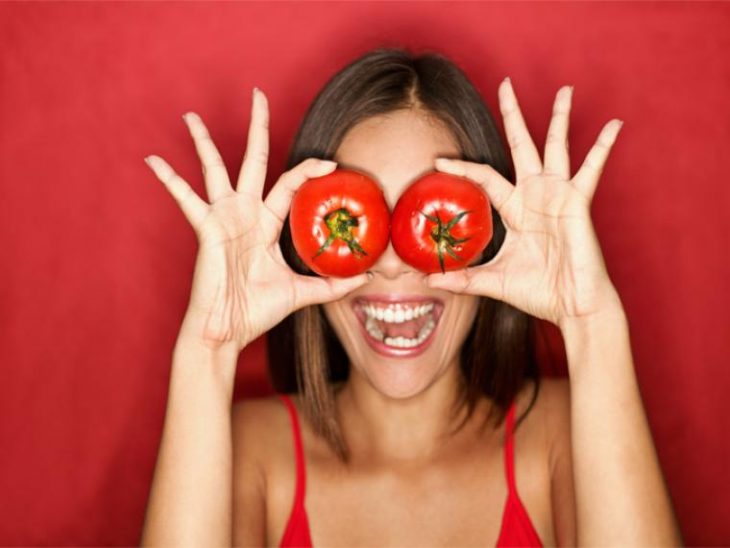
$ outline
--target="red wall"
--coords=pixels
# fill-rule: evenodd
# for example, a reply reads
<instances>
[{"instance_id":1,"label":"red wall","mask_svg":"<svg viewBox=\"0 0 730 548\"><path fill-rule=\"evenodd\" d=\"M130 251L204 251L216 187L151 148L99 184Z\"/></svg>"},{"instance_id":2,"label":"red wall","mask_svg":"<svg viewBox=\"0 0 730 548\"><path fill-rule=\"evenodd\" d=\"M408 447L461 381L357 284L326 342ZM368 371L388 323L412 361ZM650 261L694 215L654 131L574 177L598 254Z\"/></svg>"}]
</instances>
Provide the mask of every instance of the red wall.
<instances>
[{"instance_id":1,"label":"red wall","mask_svg":"<svg viewBox=\"0 0 730 548\"><path fill-rule=\"evenodd\" d=\"M575 170L605 122L616 116L626 121L595 196L593 215L611 276L621 295L630 320L637 372L661 459L688 545L730 543L730 494L727 390L730 384L728 353L730 196L726 149L730 128L730 4L726 3L281 3L80 3L0 3L0 262L0 544L133 544L138 542L164 411L172 347L187 303L196 248L195 236L176 205L142 160L151 152L165 157L204 196L199 162L180 115L191 108L202 115L233 174L237 173L244 150L252 86L259 85L270 98L272 153L268 184L280 175L288 145L310 99L329 76L359 53L382 44L441 49L466 70L497 114L497 84L509 74L539 147L543 145L554 94L563 83L575 86L570 146ZM266 393L262 340L242 353L237 396Z\"/></svg>"}]
</instances>

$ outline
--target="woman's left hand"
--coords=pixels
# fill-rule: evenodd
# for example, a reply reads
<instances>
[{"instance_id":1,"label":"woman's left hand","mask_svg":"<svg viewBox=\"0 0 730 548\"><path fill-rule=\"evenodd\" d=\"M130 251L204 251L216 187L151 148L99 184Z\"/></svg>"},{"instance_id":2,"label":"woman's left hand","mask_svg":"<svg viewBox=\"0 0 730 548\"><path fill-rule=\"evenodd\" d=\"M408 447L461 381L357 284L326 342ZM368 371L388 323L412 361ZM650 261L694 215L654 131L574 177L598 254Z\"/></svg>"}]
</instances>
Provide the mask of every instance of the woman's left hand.
<instances>
[{"instance_id":1,"label":"woman's left hand","mask_svg":"<svg viewBox=\"0 0 730 548\"><path fill-rule=\"evenodd\" d=\"M561 327L569 320L591 316L618 302L618 296L609 278L590 216L590 205L602 170L622 123L615 118L605 125L577 173L571 179L567 136L573 87L564 86L557 93L546 141L544 165L528 132L509 79L505 79L499 87L500 108L515 167L516 184L512 184L489 165L459 160L436 161L437 170L467 177L483 187L506 227L505 239L497 255L487 264L426 276L427 284L431 287L498 299L534 316L547 320Z\"/></svg>"}]
</instances>

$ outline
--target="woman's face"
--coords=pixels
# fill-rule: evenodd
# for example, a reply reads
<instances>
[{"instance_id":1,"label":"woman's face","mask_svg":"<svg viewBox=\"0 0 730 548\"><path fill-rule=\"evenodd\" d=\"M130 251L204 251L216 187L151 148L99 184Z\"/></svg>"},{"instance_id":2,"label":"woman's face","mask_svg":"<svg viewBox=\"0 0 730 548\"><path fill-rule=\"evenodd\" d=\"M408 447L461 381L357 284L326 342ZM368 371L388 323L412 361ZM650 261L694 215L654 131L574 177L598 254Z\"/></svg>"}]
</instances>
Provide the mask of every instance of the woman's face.
<instances>
[{"instance_id":1,"label":"woman's face","mask_svg":"<svg viewBox=\"0 0 730 548\"><path fill-rule=\"evenodd\" d=\"M478 297L454 294L425 286L425 275L402 261L390 245L372 268L374 278L341 300L324 304L323 311L351 360L351 375L361 375L375 389L384 395L395 398L405 398L416 395L429 387L453 367L458 367L458 352L476 316ZM387 114L367 119L353 127L346 135L334 157L340 167L354 169L368 175L381 185L391 211L404 190L419 177L434 169L434 159L440 156L460 157L461 153L451 133L442 122L426 117L421 110L400 110Z\"/></svg>"}]
</instances>

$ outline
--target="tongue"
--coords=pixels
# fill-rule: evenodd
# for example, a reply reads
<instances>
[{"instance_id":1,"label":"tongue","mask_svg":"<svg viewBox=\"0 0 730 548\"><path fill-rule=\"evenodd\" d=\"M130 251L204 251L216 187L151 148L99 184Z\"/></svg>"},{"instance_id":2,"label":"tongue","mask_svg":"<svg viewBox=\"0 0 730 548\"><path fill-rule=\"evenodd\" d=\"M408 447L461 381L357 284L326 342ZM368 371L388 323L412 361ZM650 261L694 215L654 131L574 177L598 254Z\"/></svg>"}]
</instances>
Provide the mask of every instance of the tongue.
<instances>
[{"instance_id":1,"label":"tongue","mask_svg":"<svg viewBox=\"0 0 730 548\"><path fill-rule=\"evenodd\" d=\"M376 320L376 323L382 332L387 337L395 338L399 336L412 339L417 338L421 328L422 328L431 316L431 314L426 314L417 318L399 323L388 323L384 321Z\"/></svg>"}]
</instances>

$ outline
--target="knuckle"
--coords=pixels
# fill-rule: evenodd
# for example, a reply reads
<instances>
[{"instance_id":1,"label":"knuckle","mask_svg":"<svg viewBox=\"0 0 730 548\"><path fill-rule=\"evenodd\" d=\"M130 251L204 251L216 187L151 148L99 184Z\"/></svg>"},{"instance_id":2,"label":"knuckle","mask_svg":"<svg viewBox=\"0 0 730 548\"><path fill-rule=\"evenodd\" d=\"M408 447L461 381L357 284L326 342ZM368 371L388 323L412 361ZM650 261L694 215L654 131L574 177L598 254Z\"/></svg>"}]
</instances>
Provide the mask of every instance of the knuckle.
<instances>
[{"instance_id":1,"label":"knuckle","mask_svg":"<svg viewBox=\"0 0 730 548\"><path fill-rule=\"evenodd\" d=\"M172 169L164 173L161 179L165 184L166 186L171 187L177 183L178 185L183 179L176 173Z\"/></svg>"},{"instance_id":2,"label":"knuckle","mask_svg":"<svg viewBox=\"0 0 730 548\"><path fill-rule=\"evenodd\" d=\"M283 186L288 186L290 181L295 177L296 170L296 166L290 169L283 171L277 180L274 185L273 189L280 185Z\"/></svg>"},{"instance_id":3,"label":"knuckle","mask_svg":"<svg viewBox=\"0 0 730 548\"><path fill-rule=\"evenodd\" d=\"M194 196L194 192L192 188L188 185L187 184L184 186L183 193L183 200L187 202L191 200Z\"/></svg>"},{"instance_id":4,"label":"knuckle","mask_svg":"<svg viewBox=\"0 0 730 548\"><path fill-rule=\"evenodd\" d=\"M179 204L184 209L184 205L192 201L194 193L193 189L189 185L185 184L180 190L176 197Z\"/></svg>"},{"instance_id":5,"label":"knuckle","mask_svg":"<svg viewBox=\"0 0 730 548\"><path fill-rule=\"evenodd\" d=\"M199 134L196 140L201 148L205 149L206 148L215 148L214 143L210 135L206 132Z\"/></svg>"},{"instance_id":6,"label":"knuckle","mask_svg":"<svg viewBox=\"0 0 730 548\"><path fill-rule=\"evenodd\" d=\"M599 158L606 156L610 148L610 144L608 144L599 140L595 145L592 152L594 157Z\"/></svg>"},{"instance_id":7,"label":"knuckle","mask_svg":"<svg viewBox=\"0 0 730 548\"><path fill-rule=\"evenodd\" d=\"M202 164L202 171L204 175L206 175L215 171L225 170L225 166L221 158L217 158L213 160L206 162Z\"/></svg>"},{"instance_id":8,"label":"knuckle","mask_svg":"<svg viewBox=\"0 0 730 548\"><path fill-rule=\"evenodd\" d=\"M546 144L554 145L556 144L560 144L563 140L560 135L554 132L549 132L546 138Z\"/></svg>"},{"instance_id":9,"label":"knuckle","mask_svg":"<svg viewBox=\"0 0 730 548\"><path fill-rule=\"evenodd\" d=\"M517 111L517 104L512 98L508 98L500 103L500 109L504 117L509 117L515 115Z\"/></svg>"},{"instance_id":10,"label":"knuckle","mask_svg":"<svg viewBox=\"0 0 730 548\"><path fill-rule=\"evenodd\" d=\"M603 136L599 139L598 144L601 148L607 151L611 148L615 140L611 135L606 135L608 136Z\"/></svg>"},{"instance_id":11,"label":"knuckle","mask_svg":"<svg viewBox=\"0 0 730 548\"><path fill-rule=\"evenodd\" d=\"M194 140L198 141L202 141L210 138L207 129L201 120L198 119L191 125L190 130L191 134Z\"/></svg>"},{"instance_id":12,"label":"knuckle","mask_svg":"<svg viewBox=\"0 0 730 548\"><path fill-rule=\"evenodd\" d=\"M598 139L596 144L607 150L612 146L616 139L617 135L613 132L611 127L608 124L599 135Z\"/></svg>"},{"instance_id":13,"label":"knuckle","mask_svg":"<svg viewBox=\"0 0 730 548\"><path fill-rule=\"evenodd\" d=\"M561 146L567 150L569 147L568 140L561 135L554 132L549 132L546 138L546 146L554 147L557 146Z\"/></svg>"},{"instance_id":14,"label":"knuckle","mask_svg":"<svg viewBox=\"0 0 730 548\"><path fill-rule=\"evenodd\" d=\"M251 161L259 163L266 165L268 161L268 150L265 148L258 148L254 150L247 150L245 154L243 159L244 163L250 160Z\"/></svg>"},{"instance_id":15,"label":"knuckle","mask_svg":"<svg viewBox=\"0 0 730 548\"><path fill-rule=\"evenodd\" d=\"M602 164L594 158L590 156L586 158L585 164L587 168L591 171L597 172L601 170L601 168Z\"/></svg>"},{"instance_id":16,"label":"knuckle","mask_svg":"<svg viewBox=\"0 0 730 548\"><path fill-rule=\"evenodd\" d=\"M268 150L264 148L262 149L257 149L254 153L254 159L259 163L266 165L268 161Z\"/></svg>"},{"instance_id":17,"label":"knuckle","mask_svg":"<svg viewBox=\"0 0 730 548\"><path fill-rule=\"evenodd\" d=\"M515 149L521 146L524 142L524 138L517 134L512 133L508 135L508 142L510 147L514 149Z\"/></svg>"}]
</instances>

